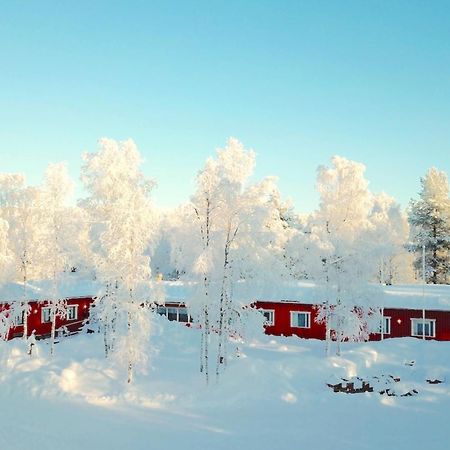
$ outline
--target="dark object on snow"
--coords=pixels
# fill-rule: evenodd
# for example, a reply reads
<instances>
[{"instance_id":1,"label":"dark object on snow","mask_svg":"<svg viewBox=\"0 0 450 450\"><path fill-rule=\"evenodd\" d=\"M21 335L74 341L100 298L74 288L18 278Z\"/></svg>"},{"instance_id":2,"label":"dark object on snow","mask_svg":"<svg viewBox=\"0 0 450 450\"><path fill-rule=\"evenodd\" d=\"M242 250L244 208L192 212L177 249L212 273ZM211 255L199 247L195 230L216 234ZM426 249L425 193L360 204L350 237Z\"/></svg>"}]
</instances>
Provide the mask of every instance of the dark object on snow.
<instances>
[{"instance_id":1,"label":"dark object on snow","mask_svg":"<svg viewBox=\"0 0 450 450\"><path fill-rule=\"evenodd\" d=\"M413 389L413 390L401 395L401 397L408 397L413 396L418 394L418 391L415 389Z\"/></svg>"},{"instance_id":2,"label":"dark object on snow","mask_svg":"<svg viewBox=\"0 0 450 450\"><path fill-rule=\"evenodd\" d=\"M327 383L327 386L333 389L333 392L338 393L338 392L354 394L357 393L374 392L373 386L372 388L369 383L359 378L358 379L362 381L362 385L360 388L355 388L354 382L347 381L346 383L331 384Z\"/></svg>"},{"instance_id":3,"label":"dark object on snow","mask_svg":"<svg viewBox=\"0 0 450 450\"><path fill-rule=\"evenodd\" d=\"M438 379L430 380L432 379L427 379L426 382L430 384L438 384L443 383L443 381Z\"/></svg>"},{"instance_id":4,"label":"dark object on snow","mask_svg":"<svg viewBox=\"0 0 450 450\"><path fill-rule=\"evenodd\" d=\"M395 382L400 382L400 377L395 377L391 375L388 376Z\"/></svg>"},{"instance_id":5,"label":"dark object on snow","mask_svg":"<svg viewBox=\"0 0 450 450\"><path fill-rule=\"evenodd\" d=\"M95 330L89 329L86 330L87 334L94 334L95 332Z\"/></svg>"}]
</instances>

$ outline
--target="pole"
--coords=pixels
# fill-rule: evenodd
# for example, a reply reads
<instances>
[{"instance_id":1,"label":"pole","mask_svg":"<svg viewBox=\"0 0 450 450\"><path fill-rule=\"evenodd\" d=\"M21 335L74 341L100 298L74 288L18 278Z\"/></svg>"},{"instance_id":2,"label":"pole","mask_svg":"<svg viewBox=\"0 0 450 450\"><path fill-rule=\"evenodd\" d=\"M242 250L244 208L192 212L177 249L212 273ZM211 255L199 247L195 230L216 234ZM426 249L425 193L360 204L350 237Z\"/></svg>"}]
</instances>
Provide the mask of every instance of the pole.
<instances>
[{"instance_id":1,"label":"pole","mask_svg":"<svg viewBox=\"0 0 450 450\"><path fill-rule=\"evenodd\" d=\"M423 245L422 248L422 297L423 303L422 301L423 306L422 313L422 317L423 321L422 326L422 337L424 341L425 339L425 286L426 282L425 275L425 245Z\"/></svg>"}]
</instances>

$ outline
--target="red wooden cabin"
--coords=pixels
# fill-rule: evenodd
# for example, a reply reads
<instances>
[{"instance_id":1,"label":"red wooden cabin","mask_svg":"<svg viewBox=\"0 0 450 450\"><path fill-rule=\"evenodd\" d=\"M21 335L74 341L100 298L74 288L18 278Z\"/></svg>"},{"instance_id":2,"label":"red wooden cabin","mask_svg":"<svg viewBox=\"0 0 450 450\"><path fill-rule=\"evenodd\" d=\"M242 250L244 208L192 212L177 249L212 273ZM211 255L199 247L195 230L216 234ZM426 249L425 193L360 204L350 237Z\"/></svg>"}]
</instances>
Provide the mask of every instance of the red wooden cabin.
<instances>
[{"instance_id":1,"label":"red wooden cabin","mask_svg":"<svg viewBox=\"0 0 450 450\"><path fill-rule=\"evenodd\" d=\"M383 330L378 333L370 334L370 340L379 340L388 338L411 337L423 338L425 333L425 339L432 339L442 341L450 341L450 311L444 310L425 309L425 317L422 309L396 308L383 308ZM297 336L303 338L311 338L324 340L326 336L326 324L316 322L318 309L314 304L284 301L255 301L255 307L261 310L266 318L265 332L270 335L287 336Z\"/></svg>"},{"instance_id":2,"label":"red wooden cabin","mask_svg":"<svg viewBox=\"0 0 450 450\"><path fill-rule=\"evenodd\" d=\"M57 334L62 333L73 333L79 331L83 325L89 319L90 309L92 302L92 297L77 297L67 299L66 313L64 317L56 315L56 326ZM34 332L37 338L42 338L49 337L51 333L52 320L51 315L51 308L46 301L35 301L28 301L30 308L30 312L27 319L28 331L28 336ZM9 332L8 339L23 336L24 330L23 317L14 317L14 325ZM4 311L9 309L9 303L2 303L0 306L0 311Z\"/></svg>"}]
</instances>

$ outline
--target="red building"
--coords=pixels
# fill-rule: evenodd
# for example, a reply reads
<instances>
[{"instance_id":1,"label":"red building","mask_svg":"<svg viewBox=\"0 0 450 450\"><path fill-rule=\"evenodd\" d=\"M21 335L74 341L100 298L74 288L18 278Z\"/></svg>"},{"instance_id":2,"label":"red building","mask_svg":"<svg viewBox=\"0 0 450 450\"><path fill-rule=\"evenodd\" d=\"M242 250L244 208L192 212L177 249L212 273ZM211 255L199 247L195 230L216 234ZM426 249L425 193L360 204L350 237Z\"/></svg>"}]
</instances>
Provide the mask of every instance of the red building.
<instances>
[{"instance_id":1,"label":"red building","mask_svg":"<svg viewBox=\"0 0 450 450\"><path fill-rule=\"evenodd\" d=\"M416 337L450 342L450 286L428 286L406 285L385 287L382 299L382 325L379 332L370 335L370 340L378 340L399 337ZM265 332L270 335L291 336L324 340L326 335L326 324L317 322L318 306L312 302L274 299L254 301L253 306L261 310L266 318ZM56 317L56 327L59 332L77 332L88 319L93 301L92 294L98 290L98 286L91 282L76 281L75 283L68 283L62 290L67 301L67 313L65 317ZM51 331L51 309L43 296L47 289L44 285L31 290L30 296L34 295L35 299L29 301L31 311L28 317L28 333L35 331L36 337L48 337ZM186 287L179 282L166 284L166 305L156 307L156 312L165 316L170 320L187 323L193 322L185 305ZM284 298L314 298L314 286L310 283L299 284L303 291L284 292ZM20 301L23 288L19 286L17 291L9 289L0 290L0 299L8 299L9 294L11 301ZM23 335L23 318L15 318L16 325L9 332L9 339ZM8 310L8 303L0 303L0 312ZM88 291L91 295L79 295Z\"/></svg>"},{"instance_id":2,"label":"red building","mask_svg":"<svg viewBox=\"0 0 450 450\"><path fill-rule=\"evenodd\" d=\"M93 301L91 297L77 297L67 299L66 313L65 316L56 316L56 326L57 334L63 333L68 334L79 331L89 318L90 311L90 307ZM30 312L27 319L28 335L30 335L34 332L36 337L41 338L49 337L51 333L52 322L51 309L47 301L29 301ZM14 325L9 332L8 339L23 336L24 331L23 316L14 318ZM4 312L9 310L9 303L2 303L0 306L0 312Z\"/></svg>"},{"instance_id":3,"label":"red building","mask_svg":"<svg viewBox=\"0 0 450 450\"><path fill-rule=\"evenodd\" d=\"M382 308L383 317L382 321L383 325L378 333L370 334L370 340L379 340L388 338L413 337L432 339L442 341L450 341L450 310L443 310L425 309L425 315L423 309L395 308ZM254 306L261 310L266 318L265 332L270 335L287 336L297 336L303 338L311 338L324 340L326 336L326 327L324 323L317 323L318 307L310 303L266 301L257 301Z\"/></svg>"}]
</instances>

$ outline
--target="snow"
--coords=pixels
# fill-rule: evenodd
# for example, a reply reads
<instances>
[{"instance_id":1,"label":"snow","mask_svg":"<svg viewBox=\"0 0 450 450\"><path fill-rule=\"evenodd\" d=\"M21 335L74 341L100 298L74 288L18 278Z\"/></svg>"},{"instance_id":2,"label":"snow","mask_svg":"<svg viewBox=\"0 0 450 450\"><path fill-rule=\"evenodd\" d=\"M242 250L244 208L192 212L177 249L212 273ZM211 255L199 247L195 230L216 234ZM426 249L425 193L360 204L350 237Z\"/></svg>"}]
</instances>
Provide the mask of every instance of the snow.
<instances>
[{"instance_id":1,"label":"snow","mask_svg":"<svg viewBox=\"0 0 450 450\"><path fill-rule=\"evenodd\" d=\"M429 310L450 310L450 285L428 285L411 284L407 285L402 285L382 286L382 292L380 304L377 306L384 307L412 309L421 309L425 306ZM275 302L289 302L310 304L312 303L322 303L321 292L313 282L296 282L294 283L281 283L277 285L269 284L261 287L259 291L255 293L254 299ZM178 301L183 302L189 299L192 289L192 285L176 282L165 282L166 301ZM241 291L245 291L245 283L237 283L233 294L239 297Z\"/></svg>"},{"instance_id":2,"label":"snow","mask_svg":"<svg viewBox=\"0 0 450 450\"><path fill-rule=\"evenodd\" d=\"M82 334L58 342L55 358L49 358L49 341L37 342L37 356L30 359L25 353L24 344L19 340L0 343L1 420L0 450L19 450L32 448L49 450L91 448L98 450L147 449L252 449L331 448L338 450L393 448L399 450L429 448L436 450L447 449L450 435L447 424L450 405L450 343L407 338L360 344L343 343L341 357L325 357L323 341L262 336L246 345L239 344L239 351L230 355L229 364L218 385L214 381L207 387L198 369L200 332L155 316L159 332L151 338L158 352L152 355L152 369L146 374L137 374L132 386L126 385L126 368L119 369L109 364L102 356L102 335ZM355 394L335 393L326 384L357 377L367 380L376 388L374 393ZM387 387L394 389L396 396L380 395L377 391ZM406 397L399 396L414 389L418 391L417 395ZM425 379L437 379L444 381L440 384L428 384ZM399 382L390 381L391 377L400 378Z\"/></svg>"},{"instance_id":3,"label":"snow","mask_svg":"<svg viewBox=\"0 0 450 450\"><path fill-rule=\"evenodd\" d=\"M100 287L99 283L89 278L81 278L75 273L69 273L59 278L58 290L61 298L91 297L96 295ZM52 291L52 280L39 280L37 281L28 281L27 288L28 298L31 300L47 300L50 292ZM0 301L19 301L23 299L23 284L10 282L0 285Z\"/></svg>"},{"instance_id":4,"label":"snow","mask_svg":"<svg viewBox=\"0 0 450 450\"><path fill-rule=\"evenodd\" d=\"M429 310L450 310L450 285L429 285L410 284L402 285L383 286L383 295L380 307L404 308L409 309L422 309L423 305ZM276 286L269 284L262 286L255 294L254 299L277 302L289 302L310 304L320 302L318 290L313 282L304 282L286 283ZM59 290L62 298L91 297L96 295L100 287L99 283L89 278L81 278L76 274L69 274L61 278ZM166 302L186 302L195 290L195 284L176 281L163 281ZM51 280L29 282L27 289L31 300L44 300L51 287ZM22 299L23 293L23 285L19 283L7 283L0 286L0 299L12 301ZM239 298L240 292L246 290L245 283L236 283L235 294Z\"/></svg>"}]
</instances>

